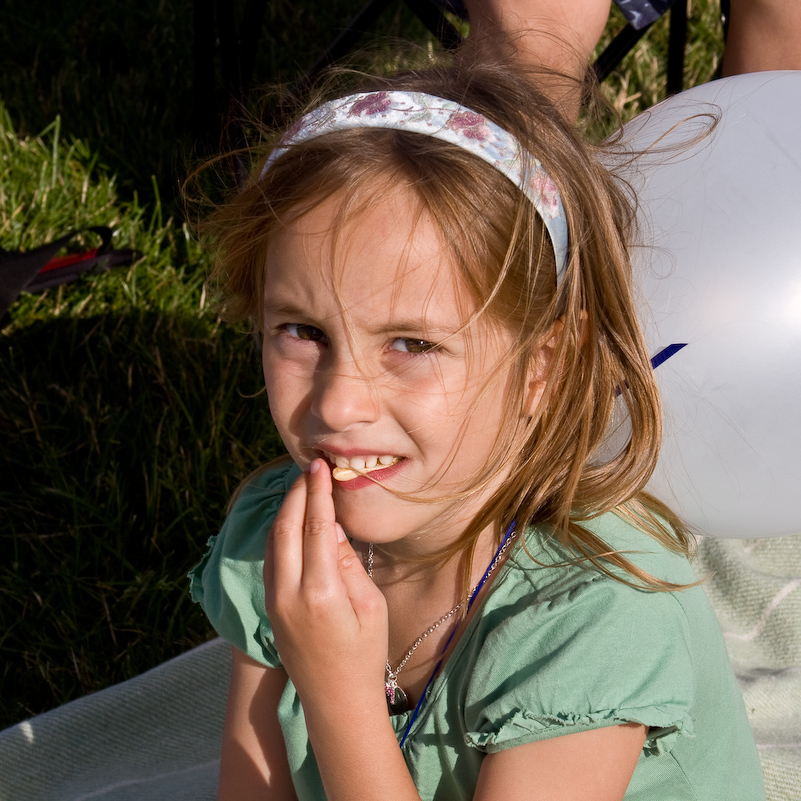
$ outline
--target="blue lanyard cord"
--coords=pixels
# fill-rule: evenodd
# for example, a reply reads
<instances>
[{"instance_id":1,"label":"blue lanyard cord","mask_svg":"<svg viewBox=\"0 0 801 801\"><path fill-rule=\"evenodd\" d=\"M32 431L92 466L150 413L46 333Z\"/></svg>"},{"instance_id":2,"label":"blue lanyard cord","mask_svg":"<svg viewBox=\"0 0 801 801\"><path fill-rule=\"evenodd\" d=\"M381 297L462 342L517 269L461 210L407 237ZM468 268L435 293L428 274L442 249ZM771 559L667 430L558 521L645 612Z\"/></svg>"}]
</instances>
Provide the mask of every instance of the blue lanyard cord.
<instances>
[{"instance_id":1,"label":"blue lanyard cord","mask_svg":"<svg viewBox=\"0 0 801 801\"><path fill-rule=\"evenodd\" d=\"M512 521L505 534L493 557L479 582L473 590L468 600L467 610L465 614L456 624L446 642L440 658L432 672L408 723L398 746L403 747L413 725L424 705L430 688L444 660L444 655L452 641L461 624L461 620L469 613L475 599L478 595L495 567L499 558L505 550L514 533L516 521Z\"/></svg>"}]
</instances>

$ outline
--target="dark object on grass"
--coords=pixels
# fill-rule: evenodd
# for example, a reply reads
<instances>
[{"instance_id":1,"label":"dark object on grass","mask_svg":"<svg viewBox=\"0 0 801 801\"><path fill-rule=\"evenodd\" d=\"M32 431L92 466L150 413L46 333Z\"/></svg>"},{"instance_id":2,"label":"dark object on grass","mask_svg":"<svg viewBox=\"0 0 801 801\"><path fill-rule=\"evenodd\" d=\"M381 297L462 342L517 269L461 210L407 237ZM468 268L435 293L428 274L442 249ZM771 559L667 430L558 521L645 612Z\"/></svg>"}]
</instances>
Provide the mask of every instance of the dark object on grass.
<instances>
[{"instance_id":1,"label":"dark object on grass","mask_svg":"<svg viewBox=\"0 0 801 801\"><path fill-rule=\"evenodd\" d=\"M9 322L7 311L22 291L34 292L72 281L80 274L92 270L102 271L130 263L142 256L138 251L131 249L111 250L112 231L107 227L99 226L75 230L46 245L25 252L0 250L0 329ZM100 247L80 253L56 257L57 253L76 236L87 231L95 232L101 239Z\"/></svg>"}]
</instances>

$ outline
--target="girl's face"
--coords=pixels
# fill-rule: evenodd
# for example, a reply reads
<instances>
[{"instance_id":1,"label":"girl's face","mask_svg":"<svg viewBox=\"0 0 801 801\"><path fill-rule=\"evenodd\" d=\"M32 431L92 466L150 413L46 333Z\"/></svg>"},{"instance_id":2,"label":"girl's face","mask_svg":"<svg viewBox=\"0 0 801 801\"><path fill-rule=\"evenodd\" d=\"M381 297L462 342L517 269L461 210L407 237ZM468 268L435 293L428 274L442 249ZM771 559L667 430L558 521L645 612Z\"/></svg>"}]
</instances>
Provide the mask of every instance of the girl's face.
<instances>
[{"instance_id":1,"label":"girl's face","mask_svg":"<svg viewBox=\"0 0 801 801\"><path fill-rule=\"evenodd\" d=\"M378 204L336 228L336 212L344 198L337 194L292 223L273 242L268 254L264 319L263 371L272 415L290 455L304 469L314 458L323 457L336 471L333 492L337 518L347 533L358 540L386 544L402 540L422 546L421 536L435 528L438 548L455 540L498 482L482 489L463 502L443 498L471 487L491 459L493 447L509 413L506 407L511 370L505 358L512 345L511 334L481 319L462 329L473 305L466 302L451 255L433 222L408 191L387 190ZM430 504L398 497L384 487L426 499L442 499ZM369 477L356 475L350 468L370 470Z\"/></svg>"}]
</instances>

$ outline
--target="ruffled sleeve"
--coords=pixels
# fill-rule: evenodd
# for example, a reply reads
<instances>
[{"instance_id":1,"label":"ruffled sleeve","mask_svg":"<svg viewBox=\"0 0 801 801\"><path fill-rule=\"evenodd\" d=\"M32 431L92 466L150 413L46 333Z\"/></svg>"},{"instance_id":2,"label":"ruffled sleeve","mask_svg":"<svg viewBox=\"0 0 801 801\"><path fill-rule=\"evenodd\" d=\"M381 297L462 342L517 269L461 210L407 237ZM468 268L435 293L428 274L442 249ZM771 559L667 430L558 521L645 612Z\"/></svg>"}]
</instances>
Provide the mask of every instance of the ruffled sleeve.
<instances>
[{"instance_id":1,"label":"ruffled sleeve","mask_svg":"<svg viewBox=\"0 0 801 801\"><path fill-rule=\"evenodd\" d=\"M495 752L534 741L629 722L639 722L650 728L644 752L645 756L671 751L678 738L693 735L694 675L688 621L678 593L641 591L592 571L575 570L572 580L559 587L536 586L539 576L548 574L543 570L533 570L529 586L507 596L496 620L489 621L467 690L465 711L466 743L484 752ZM698 587L684 592L703 592Z\"/></svg>"},{"instance_id":2,"label":"ruffled sleeve","mask_svg":"<svg viewBox=\"0 0 801 801\"><path fill-rule=\"evenodd\" d=\"M191 598L202 606L212 625L220 636L255 660L269 667L280 667L281 663L273 642L272 632L264 607L263 563L267 534L288 489L301 472L295 464L288 464L258 475L241 493L218 535L209 540L207 552L199 564L189 573Z\"/></svg>"}]
</instances>

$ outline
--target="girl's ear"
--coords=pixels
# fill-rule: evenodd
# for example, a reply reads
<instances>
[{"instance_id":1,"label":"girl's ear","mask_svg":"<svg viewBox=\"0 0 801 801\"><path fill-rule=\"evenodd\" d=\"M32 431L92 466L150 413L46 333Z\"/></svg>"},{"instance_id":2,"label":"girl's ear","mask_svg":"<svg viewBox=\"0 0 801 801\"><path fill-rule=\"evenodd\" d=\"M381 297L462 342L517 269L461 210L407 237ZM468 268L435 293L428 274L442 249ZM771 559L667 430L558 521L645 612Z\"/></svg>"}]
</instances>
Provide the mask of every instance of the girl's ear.
<instances>
[{"instance_id":1,"label":"girl's ear","mask_svg":"<svg viewBox=\"0 0 801 801\"><path fill-rule=\"evenodd\" d=\"M538 349L532 360L529 370L526 399L523 408L523 414L528 417L533 417L541 401L550 373L556 349L564 327L562 320L558 318L553 324L544 338L544 342Z\"/></svg>"},{"instance_id":2,"label":"girl's ear","mask_svg":"<svg viewBox=\"0 0 801 801\"><path fill-rule=\"evenodd\" d=\"M523 408L523 414L529 417L534 415L540 403L551 372L557 350L564 332L564 321L559 317L553 324L545 336L542 344L535 355L530 366L527 388L527 394ZM581 318L578 347L583 347L587 334L587 316L586 311L582 311L580 317Z\"/></svg>"}]
</instances>

